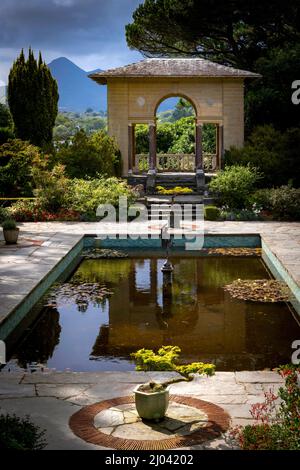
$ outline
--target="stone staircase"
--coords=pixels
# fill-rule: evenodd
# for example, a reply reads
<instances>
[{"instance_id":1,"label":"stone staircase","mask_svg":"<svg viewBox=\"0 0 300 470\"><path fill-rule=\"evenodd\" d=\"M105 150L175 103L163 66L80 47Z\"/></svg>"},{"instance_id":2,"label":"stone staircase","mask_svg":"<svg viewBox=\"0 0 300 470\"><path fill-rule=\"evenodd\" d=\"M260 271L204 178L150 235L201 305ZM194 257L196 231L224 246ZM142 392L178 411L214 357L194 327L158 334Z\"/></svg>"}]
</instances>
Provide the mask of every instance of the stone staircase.
<instances>
[{"instance_id":1,"label":"stone staircase","mask_svg":"<svg viewBox=\"0 0 300 470\"><path fill-rule=\"evenodd\" d=\"M128 184L134 186L139 185L143 185L145 191L149 194L155 194L156 190L154 189L158 186L162 186L167 189L171 189L177 186L183 187L187 187L193 190L193 193L198 194L203 194L205 190L206 177L203 173L199 175L195 173L181 173L175 172L161 173L159 172L154 175L140 175L134 174L127 177Z\"/></svg>"},{"instance_id":2,"label":"stone staircase","mask_svg":"<svg viewBox=\"0 0 300 470\"><path fill-rule=\"evenodd\" d=\"M169 222L172 227L174 225L173 221L178 217L183 218L186 220L195 220L197 213L197 205L203 204L204 200L203 196L199 195L185 195L172 197L168 196L157 195L155 196L146 196L146 203L148 210L148 219L154 221L162 221ZM190 206L188 212L186 207L186 205Z\"/></svg>"},{"instance_id":3,"label":"stone staircase","mask_svg":"<svg viewBox=\"0 0 300 470\"><path fill-rule=\"evenodd\" d=\"M171 196L162 196L156 195L155 187L162 186L167 189L171 189L177 186L190 188L194 192L189 195L183 195L180 197L187 197L192 198L195 196L199 204L197 197L202 196L202 202L206 205L213 204L214 202L213 198L209 193L209 183L214 175L207 172L197 185L197 178L195 173L158 173L155 175L139 175L135 174L128 176L128 184L134 186L139 185L143 186L149 200L155 198L161 197L170 202L171 204ZM153 185L149 188L149 182ZM177 196L175 198L177 199L181 196Z\"/></svg>"},{"instance_id":4,"label":"stone staircase","mask_svg":"<svg viewBox=\"0 0 300 470\"><path fill-rule=\"evenodd\" d=\"M171 189L177 186L183 187L187 187L195 192L197 192L196 178L195 173L157 173L156 178L156 186L162 186L167 189Z\"/></svg>"}]
</instances>

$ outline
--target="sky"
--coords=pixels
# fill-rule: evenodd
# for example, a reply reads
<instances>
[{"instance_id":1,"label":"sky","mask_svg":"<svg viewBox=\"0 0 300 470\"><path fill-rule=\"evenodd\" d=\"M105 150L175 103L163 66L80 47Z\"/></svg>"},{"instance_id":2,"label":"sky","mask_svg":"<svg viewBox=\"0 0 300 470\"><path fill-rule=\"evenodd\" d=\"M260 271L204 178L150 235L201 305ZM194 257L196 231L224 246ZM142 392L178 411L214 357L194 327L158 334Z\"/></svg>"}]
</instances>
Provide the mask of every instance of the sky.
<instances>
[{"instance_id":1,"label":"sky","mask_svg":"<svg viewBox=\"0 0 300 470\"><path fill-rule=\"evenodd\" d=\"M27 49L30 45L36 53L41 50L44 60L48 63L58 57L66 57L85 70L89 71L97 68L104 69L127 64L142 59L141 54L137 51L131 51L127 46L125 38L125 25L131 22L133 12L143 0L0 0L0 86L6 84L10 67L22 48Z\"/></svg>"}]
</instances>

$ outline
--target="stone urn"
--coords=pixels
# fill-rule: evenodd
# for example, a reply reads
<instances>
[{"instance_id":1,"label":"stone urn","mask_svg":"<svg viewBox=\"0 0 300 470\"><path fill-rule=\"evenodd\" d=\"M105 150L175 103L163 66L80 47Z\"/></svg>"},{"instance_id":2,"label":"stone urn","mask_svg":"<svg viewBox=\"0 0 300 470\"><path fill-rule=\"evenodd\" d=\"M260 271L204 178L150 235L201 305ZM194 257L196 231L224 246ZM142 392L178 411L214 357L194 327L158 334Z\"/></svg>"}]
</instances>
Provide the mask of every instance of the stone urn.
<instances>
[{"instance_id":1,"label":"stone urn","mask_svg":"<svg viewBox=\"0 0 300 470\"><path fill-rule=\"evenodd\" d=\"M3 233L6 244L16 244L18 239L19 233L19 228L17 228L13 230L3 230Z\"/></svg>"},{"instance_id":2,"label":"stone urn","mask_svg":"<svg viewBox=\"0 0 300 470\"><path fill-rule=\"evenodd\" d=\"M140 385L135 388L134 392L135 396L135 403L138 414L142 419L154 421L158 421L164 418L166 412L169 404L169 390L165 389L155 392L148 392L139 390Z\"/></svg>"},{"instance_id":3,"label":"stone urn","mask_svg":"<svg viewBox=\"0 0 300 470\"><path fill-rule=\"evenodd\" d=\"M15 221L11 219L7 219L7 220L3 222L2 226L3 230L3 234L6 244L16 244L18 239L19 233L19 229L16 225Z\"/></svg>"}]
</instances>

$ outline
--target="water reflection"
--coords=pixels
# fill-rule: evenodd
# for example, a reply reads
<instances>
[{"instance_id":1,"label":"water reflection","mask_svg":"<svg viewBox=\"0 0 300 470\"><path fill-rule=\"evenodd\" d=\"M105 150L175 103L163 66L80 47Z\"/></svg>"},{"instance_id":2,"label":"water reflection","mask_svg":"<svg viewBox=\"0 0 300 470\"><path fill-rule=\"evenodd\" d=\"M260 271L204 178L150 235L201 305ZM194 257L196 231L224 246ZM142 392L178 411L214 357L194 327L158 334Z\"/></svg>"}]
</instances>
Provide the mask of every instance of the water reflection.
<instances>
[{"instance_id":1,"label":"water reflection","mask_svg":"<svg viewBox=\"0 0 300 470\"><path fill-rule=\"evenodd\" d=\"M28 364L35 363L42 364L46 364L53 355L54 349L59 343L60 339L61 327L59 321L60 318L59 313L55 308L47 307L43 315L39 319L35 326L29 335L24 338L19 347L18 352L18 363L20 367L26 368Z\"/></svg>"},{"instance_id":2,"label":"water reflection","mask_svg":"<svg viewBox=\"0 0 300 470\"><path fill-rule=\"evenodd\" d=\"M48 326L47 322L54 322L54 316L45 311L43 318L15 355L23 366L29 359L48 361L48 365L60 369L68 367L74 370L126 370L135 368L128 360L131 352L143 347L156 348L168 344L181 346L184 360L202 360L216 363L218 370L261 369L267 367L274 367L281 363L289 362L291 352L290 345L300 332L299 327L285 304L271 304L251 303L232 299L222 287L238 278L245 279L268 278L268 273L259 258L196 258L170 257L174 268L172 284L164 287L161 269L164 259L155 257L137 258L105 260L85 260L73 276L83 282L98 282L113 291L113 295L99 305L91 303L86 307L84 316L78 314L75 303L67 308L63 305L57 305L60 316L60 327L56 316L56 337L54 333L54 323Z\"/></svg>"}]
</instances>

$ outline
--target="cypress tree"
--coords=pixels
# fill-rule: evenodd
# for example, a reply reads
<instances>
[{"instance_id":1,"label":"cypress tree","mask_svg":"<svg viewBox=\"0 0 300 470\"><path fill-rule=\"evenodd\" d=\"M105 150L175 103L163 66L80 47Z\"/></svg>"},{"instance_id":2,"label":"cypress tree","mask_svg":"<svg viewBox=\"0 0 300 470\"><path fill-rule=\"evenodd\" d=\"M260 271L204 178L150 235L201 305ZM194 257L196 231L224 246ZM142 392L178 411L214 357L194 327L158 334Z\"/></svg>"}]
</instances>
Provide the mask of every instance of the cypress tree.
<instances>
[{"instance_id":1,"label":"cypress tree","mask_svg":"<svg viewBox=\"0 0 300 470\"><path fill-rule=\"evenodd\" d=\"M42 147L51 144L53 129L58 111L58 89L56 80L53 78L49 69L43 60L40 52L38 61L37 62L30 47L27 61L25 57L23 49L10 70L8 86L8 102L14 123L15 133L18 138L29 141L33 144Z\"/></svg>"}]
</instances>

